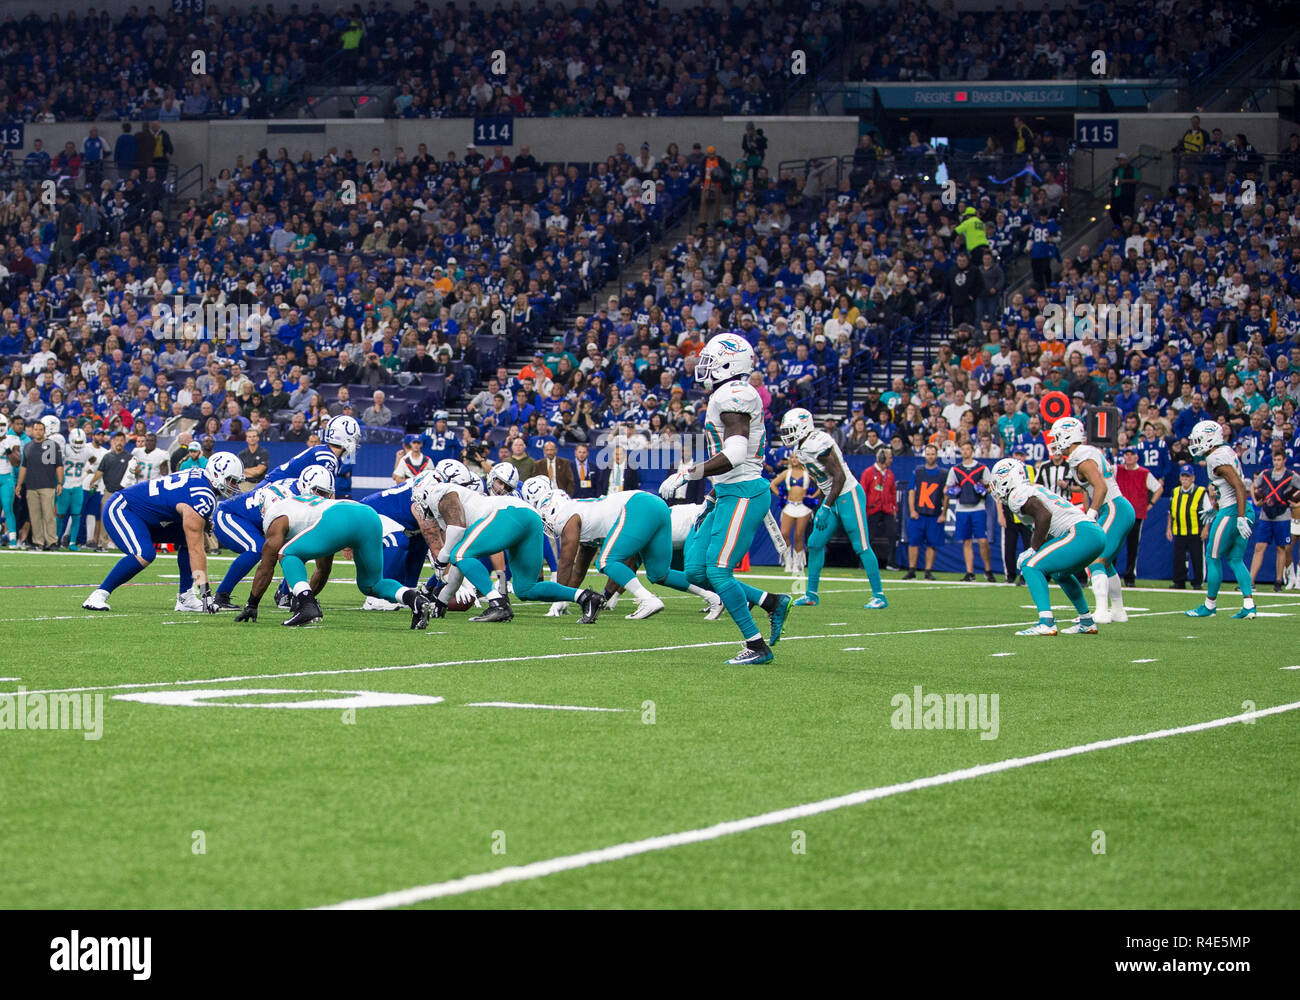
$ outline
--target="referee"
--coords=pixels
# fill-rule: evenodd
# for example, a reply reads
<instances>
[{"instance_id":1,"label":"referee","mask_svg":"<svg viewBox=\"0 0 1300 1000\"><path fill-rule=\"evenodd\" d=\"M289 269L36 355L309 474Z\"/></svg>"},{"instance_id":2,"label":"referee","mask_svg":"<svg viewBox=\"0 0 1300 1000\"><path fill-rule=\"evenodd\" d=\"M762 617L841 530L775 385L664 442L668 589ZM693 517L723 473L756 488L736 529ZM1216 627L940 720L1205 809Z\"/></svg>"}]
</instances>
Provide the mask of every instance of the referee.
<instances>
[{"instance_id":1,"label":"referee","mask_svg":"<svg viewBox=\"0 0 1300 1000\"><path fill-rule=\"evenodd\" d=\"M1166 538L1173 543L1173 561L1171 589L1187 589L1187 563L1189 556L1192 564L1192 588L1200 590L1204 574L1204 542L1208 535L1208 524L1202 524L1202 506L1206 497L1206 488L1195 484L1193 466L1184 463L1179 470L1179 486L1172 490L1166 530Z\"/></svg>"}]
</instances>

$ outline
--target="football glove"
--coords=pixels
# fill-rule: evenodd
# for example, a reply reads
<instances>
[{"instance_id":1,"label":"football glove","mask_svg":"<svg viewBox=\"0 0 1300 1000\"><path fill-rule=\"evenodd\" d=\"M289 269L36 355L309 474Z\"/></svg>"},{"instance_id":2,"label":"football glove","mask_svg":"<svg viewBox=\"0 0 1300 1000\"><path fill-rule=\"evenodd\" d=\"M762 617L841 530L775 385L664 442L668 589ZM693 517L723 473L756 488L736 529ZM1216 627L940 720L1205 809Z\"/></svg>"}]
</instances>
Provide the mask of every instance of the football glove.
<instances>
[{"instance_id":1,"label":"football glove","mask_svg":"<svg viewBox=\"0 0 1300 1000\"><path fill-rule=\"evenodd\" d=\"M659 489L659 495L666 500L670 500L674 499L680 490L685 486L688 481L688 477L679 471L671 474L664 479Z\"/></svg>"},{"instance_id":2,"label":"football glove","mask_svg":"<svg viewBox=\"0 0 1300 1000\"><path fill-rule=\"evenodd\" d=\"M257 605L249 601L241 611L233 620L238 623L248 621L257 622L258 612Z\"/></svg>"},{"instance_id":3,"label":"football glove","mask_svg":"<svg viewBox=\"0 0 1300 1000\"><path fill-rule=\"evenodd\" d=\"M955 485L947 488L946 492L949 497L956 498L960 496L961 490L960 486Z\"/></svg>"},{"instance_id":4,"label":"football glove","mask_svg":"<svg viewBox=\"0 0 1300 1000\"><path fill-rule=\"evenodd\" d=\"M210 589L210 585L204 584L199 594L200 599L204 613L211 614L216 614L218 610Z\"/></svg>"},{"instance_id":5,"label":"football glove","mask_svg":"<svg viewBox=\"0 0 1300 1000\"><path fill-rule=\"evenodd\" d=\"M977 496L984 497L988 494L988 486L982 483L977 483L973 485Z\"/></svg>"},{"instance_id":6,"label":"football glove","mask_svg":"<svg viewBox=\"0 0 1300 1000\"><path fill-rule=\"evenodd\" d=\"M1022 572L1024 566L1035 553L1034 549L1030 548L1020 553L1017 559L1016 567L1018 573Z\"/></svg>"},{"instance_id":7,"label":"football glove","mask_svg":"<svg viewBox=\"0 0 1300 1000\"><path fill-rule=\"evenodd\" d=\"M1252 526L1248 517L1238 517L1236 520L1236 527L1239 534L1243 539L1249 540L1252 533Z\"/></svg>"},{"instance_id":8,"label":"football glove","mask_svg":"<svg viewBox=\"0 0 1300 1000\"><path fill-rule=\"evenodd\" d=\"M568 614L569 601L558 601L553 603L546 613L546 617L556 617Z\"/></svg>"},{"instance_id":9,"label":"football glove","mask_svg":"<svg viewBox=\"0 0 1300 1000\"><path fill-rule=\"evenodd\" d=\"M814 526L815 530L824 530L830 519L830 507L824 504L818 507L814 517Z\"/></svg>"},{"instance_id":10,"label":"football glove","mask_svg":"<svg viewBox=\"0 0 1300 1000\"><path fill-rule=\"evenodd\" d=\"M1090 507L1085 513L1085 517L1091 522L1096 523L1098 519L1098 514L1096 510Z\"/></svg>"}]
</instances>

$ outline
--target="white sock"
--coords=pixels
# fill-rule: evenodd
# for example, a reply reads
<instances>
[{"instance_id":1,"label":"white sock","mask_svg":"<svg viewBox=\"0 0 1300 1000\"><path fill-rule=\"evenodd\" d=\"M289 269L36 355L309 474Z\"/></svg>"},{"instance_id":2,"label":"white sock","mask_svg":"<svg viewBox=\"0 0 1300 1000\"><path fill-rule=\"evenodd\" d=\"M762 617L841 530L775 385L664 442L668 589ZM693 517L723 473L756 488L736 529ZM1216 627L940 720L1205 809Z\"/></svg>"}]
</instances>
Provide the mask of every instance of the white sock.
<instances>
[{"instance_id":1,"label":"white sock","mask_svg":"<svg viewBox=\"0 0 1300 1000\"><path fill-rule=\"evenodd\" d=\"M1092 576L1091 585L1095 599L1095 607L1099 610L1107 608L1108 578L1105 574L1097 573Z\"/></svg>"},{"instance_id":2,"label":"white sock","mask_svg":"<svg viewBox=\"0 0 1300 1000\"><path fill-rule=\"evenodd\" d=\"M485 596L489 601L493 600L497 600L501 598L502 594L498 587L494 586L490 592Z\"/></svg>"},{"instance_id":3,"label":"white sock","mask_svg":"<svg viewBox=\"0 0 1300 1000\"><path fill-rule=\"evenodd\" d=\"M1253 596L1246 596L1243 601L1243 606L1247 608L1255 608L1255 602Z\"/></svg>"},{"instance_id":4,"label":"white sock","mask_svg":"<svg viewBox=\"0 0 1300 1000\"><path fill-rule=\"evenodd\" d=\"M412 589L404 586L398 589L394 598L394 601L398 603L404 603L404 596Z\"/></svg>"},{"instance_id":5,"label":"white sock","mask_svg":"<svg viewBox=\"0 0 1300 1000\"><path fill-rule=\"evenodd\" d=\"M1204 601L1205 607L1212 610L1217 607L1217 600L1212 598L1206 597Z\"/></svg>"},{"instance_id":6,"label":"white sock","mask_svg":"<svg viewBox=\"0 0 1300 1000\"><path fill-rule=\"evenodd\" d=\"M705 599L711 603L716 603L719 599L715 593L711 591L693 584L688 585L690 592Z\"/></svg>"},{"instance_id":7,"label":"white sock","mask_svg":"<svg viewBox=\"0 0 1300 1000\"><path fill-rule=\"evenodd\" d=\"M1109 596L1112 608L1120 611L1124 610L1124 603L1122 593L1122 579L1117 575L1107 577Z\"/></svg>"},{"instance_id":8,"label":"white sock","mask_svg":"<svg viewBox=\"0 0 1300 1000\"><path fill-rule=\"evenodd\" d=\"M310 589L309 583L305 581L293 585L292 592L297 595L307 591Z\"/></svg>"},{"instance_id":9,"label":"white sock","mask_svg":"<svg viewBox=\"0 0 1300 1000\"><path fill-rule=\"evenodd\" d=\"M635 577L625 585L625 589L638 601L646 601L654 599L654 595Z\"/></svg>"}]
</instances>

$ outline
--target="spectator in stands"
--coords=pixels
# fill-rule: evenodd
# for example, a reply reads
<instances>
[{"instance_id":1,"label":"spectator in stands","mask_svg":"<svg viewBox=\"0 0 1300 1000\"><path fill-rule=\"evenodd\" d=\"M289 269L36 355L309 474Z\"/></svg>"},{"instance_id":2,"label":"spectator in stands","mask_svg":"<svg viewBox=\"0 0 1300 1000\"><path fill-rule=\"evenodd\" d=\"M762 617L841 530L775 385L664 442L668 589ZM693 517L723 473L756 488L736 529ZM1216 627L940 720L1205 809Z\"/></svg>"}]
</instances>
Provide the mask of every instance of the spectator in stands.
<instances>
[{"instance_id":1,"label":"spectator in stands","mask_svg":"<svg viewBox=\"0 0 1300 1000\"><path fill-rule=\"evenodd\" d=\"M382 390L377 390L373 393L371 406L362 411L360 418L361 423L370 426L382 427L391 424L393 420L393 413L385 404L386 395Z\"/></svg>"}]
</instances>

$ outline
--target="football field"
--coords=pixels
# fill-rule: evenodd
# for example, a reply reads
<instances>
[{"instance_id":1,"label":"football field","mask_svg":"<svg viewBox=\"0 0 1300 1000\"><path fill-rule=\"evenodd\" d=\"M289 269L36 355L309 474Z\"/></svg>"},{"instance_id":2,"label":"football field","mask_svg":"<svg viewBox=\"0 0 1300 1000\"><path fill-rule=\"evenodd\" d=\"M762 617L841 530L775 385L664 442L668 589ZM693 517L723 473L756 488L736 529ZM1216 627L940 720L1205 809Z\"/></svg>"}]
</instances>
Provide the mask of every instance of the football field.
<instances>
[{"instance_id":1,"label":"football field","mask_svg":"<svg viewBox=\"0 0 1300 1000\"><path fill-rule=\"evenodd\" d=\"M0 616L7 651L0 666L0 701L0 908L294 908L338 905L476 907L1294 908L1300 892L1295 862L1300 816L1300 592L1259 594L1260 618L1233 622L1241 597L1226 586L1217 618L1184 618L1201 597L1156 583L1128 594L1131 620L1093 635L1023 640L1012 633L1037 619L1024 587L885 579L890 609L870 613L861 574L828 568L820 607L793 609L772 665L725 667L740 642L731 621L704 622L700 600L661 588L668 610L644 622L626 622L627 602L588 627L517 600L512 624L473 624L457 613L412 633L408 613L362 612L347 562L321 595L324 623L289 631L268 596L258 624L174 612L176 560L163 555L98 616L79 607L118 555L0 553ZM760 566L746 580L788 593L790 577Z\"/></svg>"}]
</instances>

